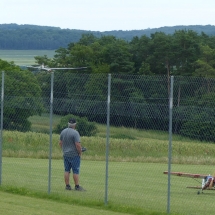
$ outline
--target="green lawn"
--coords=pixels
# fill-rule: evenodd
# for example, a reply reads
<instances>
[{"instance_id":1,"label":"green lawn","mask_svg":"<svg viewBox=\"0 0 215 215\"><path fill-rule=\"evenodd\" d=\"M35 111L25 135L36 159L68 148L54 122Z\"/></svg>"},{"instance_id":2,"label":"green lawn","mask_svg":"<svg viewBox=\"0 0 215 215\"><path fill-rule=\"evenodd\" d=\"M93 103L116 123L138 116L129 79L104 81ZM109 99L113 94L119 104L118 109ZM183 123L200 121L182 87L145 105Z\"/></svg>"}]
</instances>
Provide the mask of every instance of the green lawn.
<instances>
[{"instance_id":1,"label":"green lawn","mask_svg":"<svg viewBox=\"0 0 215 215\"><path fill-rule=\"evenodd\" d=\"M5 215L60 215L70 214L83 215L125 215L125 213L121 213L104 210L100 209L96 209L82 206L77 206L73 204L64 203L45 199L41 199L25 196L21 196L16 194L12 194L3 192L0 192L0 214Z\"/></svg>"},{"instance_id":2,"label":"green lawn","mask_svg":"<svg viewBox=\"0 0 215 215\"><path fill-rule=\"evenodd\" d=\"M167 164L149 163L123 162L109 162L108 195L108 204L113 208L125 209L132 214L137 214L138 210L156 211L165 213L167 206L167 176L162 173L167 169ZM80 182L88 191L80 193L75 191L65 191L63 179L63 165L62 160L52 160L52 166L51 189L51 195L57 195L61 198L67 198L71 202L91 206L103 205L105 193L105 162L99 161L82 161ZM21 190L26 188L30 192L48 193L48 160L44 159L14 158L3 158L3 174L2 187L19 187ZM185 214L208 214L213 213L213 201L210 200L215 194L211 191L207 191L203 194L197 196L197 190L191 189L187 189L186 186L191 185L199 185L198 182L188 178L172 177L171 185L171 212ZM180 171L196 173L211 173L213 170L213 166L195 165L181 165L177 164L172 166L172 171ZM132 208L135 208L132 213Z\"/></svg>"}]
</instances>

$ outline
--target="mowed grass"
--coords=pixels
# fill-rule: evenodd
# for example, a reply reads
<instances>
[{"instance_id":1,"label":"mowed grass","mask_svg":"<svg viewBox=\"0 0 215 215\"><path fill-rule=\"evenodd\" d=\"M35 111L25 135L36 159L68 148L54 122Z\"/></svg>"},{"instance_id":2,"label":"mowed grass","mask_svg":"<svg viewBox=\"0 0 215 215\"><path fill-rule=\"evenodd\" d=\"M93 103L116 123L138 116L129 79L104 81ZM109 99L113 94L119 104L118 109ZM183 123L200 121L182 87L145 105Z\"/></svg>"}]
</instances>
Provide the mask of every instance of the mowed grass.
<instances>
[{"instance_id":1,"label":"mowed grass","mask_svg":"<svg viewBox=\"0 0 215 215\"><path fill-rule=\"evenodd\" d=\"M31 65L35 64L35 60L34 57L37 56L42 56L46 55L50 58L53 58L55 51L53 50L0 50L0 59L10 62L12 61L17 65L21 65L19 66L26 65Z\"/></svg>"},{"instance_id":2,"label":"mowed grass","mask_svg":"<svg viewBox=\"0 0 215 215\"><path fill-rule=\"evenodd\" d=\"M109 162L108 192L108 200L109 210L125 212L132 214L146 214L150 211L165 213L167 206L167 175L163 175L163 171L168 169L166 164L150 163L122 162ZM98 206L104 207L105 189L105 161L82 161L81 173L80 178L81 185L85 187L86 192L68 191L64 190L63 171L63 165L62 160L52 160L51 192L50 197L62 199L66 199L67 203L80 205L95 208ZM19 193L23 191L25 195L35 196L34 192L48 193L48 160L44 159L14 158L3 158L3 184L2 189L13 191L15 187L19 187ZM207 191L203 194L197 196L197 190L191 189L187 189L186 186L193 185L199 185L200 182L188 178L172 177L171 182L171 212L182 214L208 214L213 213L213 201L210 200L214 195L213 191ZM183 165L177 164L172 166L172 170L185 172L189 171L195 173L207 173L213 170L213 166L197 165Z\"/></svg>"},{"instance_id":3,"label":"mowed grass","mask_svg":"<svg viewBox=\"0 0 215 215\"><path fill-rule=\"evenodd\" d=\"M86 215L94 215L98 214L105 215L125 215L125 213L121 213L104 210L100 209L96 209L87 207L79 206L72 204L43 199L36 198L11 194L10 193L0 192L0 214L5 215L27 215L25 214L32 215L63 215L67 214Z\"/></svg>"}]
</instances>

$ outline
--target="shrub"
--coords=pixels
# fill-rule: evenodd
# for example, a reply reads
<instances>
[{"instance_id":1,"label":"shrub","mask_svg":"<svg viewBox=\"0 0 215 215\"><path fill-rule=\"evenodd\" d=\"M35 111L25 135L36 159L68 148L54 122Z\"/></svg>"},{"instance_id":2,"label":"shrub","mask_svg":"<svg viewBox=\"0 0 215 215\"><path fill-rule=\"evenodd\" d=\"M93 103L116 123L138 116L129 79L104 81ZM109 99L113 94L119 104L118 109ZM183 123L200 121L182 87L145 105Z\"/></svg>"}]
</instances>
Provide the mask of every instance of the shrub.
<instances>
[{"instance_id":1,"label":"shrub","mask_svg":"<svg viewBox=\"0 0 215 215\"><path fill-rule=\"evenodd\" d=\"M209 122L198 122L188 121L183 124L181 130L180 129L180 134L187 137L200 140L201 141L210 141L215 142L215 132L214 125L213 125Z\"/></svg>"},{"instance_id":2,"label":"shrub","mask_svg":"<svg viewBox=\"0 0 215 215\"><path fill-rule=\"evenodd\" d=\"M76 128L82 137L83 136L92 136L96 134L97 130L96 124L93 122L89 122L87 118L85 117L81 117L75 116L71 114L62 117L59 124L58 123L55 129L54 128L54 133L60 133L63 129L67 127L67 124L70 118L75 118L77 123Z\"/></svg>"}]
</instances>

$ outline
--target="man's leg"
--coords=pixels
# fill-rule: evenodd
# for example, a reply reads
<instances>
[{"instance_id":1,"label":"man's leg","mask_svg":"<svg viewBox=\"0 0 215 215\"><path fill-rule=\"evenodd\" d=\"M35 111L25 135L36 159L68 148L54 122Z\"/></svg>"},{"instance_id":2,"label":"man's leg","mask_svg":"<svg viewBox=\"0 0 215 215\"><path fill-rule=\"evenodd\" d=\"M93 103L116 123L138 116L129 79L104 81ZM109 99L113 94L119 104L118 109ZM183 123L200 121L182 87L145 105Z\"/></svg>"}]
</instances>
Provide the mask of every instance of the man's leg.
<instances>
[{"instance_id":1,"label":"man's leg","mask_svg":"<svg viewBox=\"0 0 215 215\"><path fill-rule=\"evenodd\" d=\"M75 185L79 185L79 174L73 174L73 177Z\"/></svg>"},{"instance_id":2,"label":"man's leg","mask_svg":"<svg viewBox=\"0 0 215 215\"><path fill-rule=\"evenodd\" d=\"M64 175L64 182L65 180L66 188L64 189L68 190L72 190L71 186L70 185L70 171L71 167L69 158L70 159L71 158L65 157L64 158L64 166L65 170Z\"/></svg>"},{"instance_id":3,"label":"man's leg","mask_svg":"<svg viewBox=\"0 0 215 215\"><path fill-rule=\"evenodd\" d=\"M74 157L72 166L73 174L73 178L75 186L75 190L81 190L79 191L85 190L80 186L79 185L79 178L80 162L80 156L75 156L77 157Z\"/></svg>"},{"instance_id":4,"label":"man's leg","mask_svg":"<svg viewBox=\"0 0 215 215\"><path fill-rule=\"evenodd\" d=\"M65 172L64 174L65 184L68 185L69 185L70 173L71 172Z\"/></svg>"},{"instance_id":5,"label":"man's leg","mask_svg":"<svg viewBox=\"0 0 215 215\"><path fill-rule=\"evenodd\" d=\"M69 183L70 173L71 172L65 172L64 175L65 182L66 186L65 189L68 190L72 190L72 189Z\"/></svg>"}]
</instances>

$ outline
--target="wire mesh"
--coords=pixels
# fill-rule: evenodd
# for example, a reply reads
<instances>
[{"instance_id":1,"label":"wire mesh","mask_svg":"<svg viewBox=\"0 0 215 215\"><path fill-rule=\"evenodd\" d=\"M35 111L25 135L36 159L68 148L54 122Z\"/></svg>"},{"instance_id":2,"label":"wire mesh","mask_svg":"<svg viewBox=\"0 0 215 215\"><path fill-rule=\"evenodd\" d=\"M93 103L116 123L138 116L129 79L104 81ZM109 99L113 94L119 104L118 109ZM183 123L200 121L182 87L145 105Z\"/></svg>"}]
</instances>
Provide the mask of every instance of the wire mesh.
<instances>
[{"instance_id":1,"label":"wire mesh","mask_svg":"<svg viewBox=\"0 0 215 215\"><path fill-rule=\"evenodd\" d=\"M87 74L56 71L54 75L53 102L53 116L50 112L51 73L37 73L30 77L33 81L28 83L25 79L18 82L11 74L6 72L5 85L4 110L3 154L2 181L2 186L13 186L36 191L47 192L48 188L50 133L50 118L53 119L52 145L51 192L67 196L72 199L80 199L84 201L104 201L105 193L105 178L108 178L108 201L123 207L125 206L142 208L155 211L165 212L167 202L167 177L162 172L167 170L168 156L169 108L170 80L168 76L148 76L115 74L111 74L110 111L110 124L109 169L107 177L105 170L107 110L108 74ZM215 83L214 79L187 77L174 77L172 131L173 135L172 158L172 171L213 174L214 155L215 149L214 144L214 107ZM96 124L98 130L93 136L89 135L81 136L81 144L88 149L82 156L80 175L80 184L88 191L84 193L70 193L65 190L62 153L58 144L60 131L56 129L62 122L63 117L73 114L81 123L83 118ZM171 212L187 214L203 214L211 212L209 207L204 206L209 196L205 195L202 203L193 190L186 189L189 183L194 184L191 179L172 177L171 186ZM69 181L74 188L72 174Z\"/></svg>"}]
</instances>

